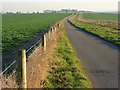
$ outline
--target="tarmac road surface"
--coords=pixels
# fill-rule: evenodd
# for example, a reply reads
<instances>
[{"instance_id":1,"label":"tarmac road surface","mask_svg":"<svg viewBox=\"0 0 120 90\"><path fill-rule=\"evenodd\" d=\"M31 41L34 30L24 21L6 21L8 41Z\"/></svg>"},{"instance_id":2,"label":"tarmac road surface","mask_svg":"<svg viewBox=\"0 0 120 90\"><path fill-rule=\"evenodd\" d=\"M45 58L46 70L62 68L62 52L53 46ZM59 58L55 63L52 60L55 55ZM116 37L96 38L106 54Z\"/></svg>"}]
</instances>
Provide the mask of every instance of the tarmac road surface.
<instances>
[{"instance_id":1,"label":"tarmac road surface","mask_svg":"<svg viewBox=\"0 0 120 90\"><path fill-rule=\"evenodd\" d=\"M118 47L99 38L95 36L83 31L83 30L77 28L72 25L66 20L65 23L66 32L69 40L76 53L88 75L88 76L91 81L94 88L118 88Z\"/></svg>"}]
</instances>

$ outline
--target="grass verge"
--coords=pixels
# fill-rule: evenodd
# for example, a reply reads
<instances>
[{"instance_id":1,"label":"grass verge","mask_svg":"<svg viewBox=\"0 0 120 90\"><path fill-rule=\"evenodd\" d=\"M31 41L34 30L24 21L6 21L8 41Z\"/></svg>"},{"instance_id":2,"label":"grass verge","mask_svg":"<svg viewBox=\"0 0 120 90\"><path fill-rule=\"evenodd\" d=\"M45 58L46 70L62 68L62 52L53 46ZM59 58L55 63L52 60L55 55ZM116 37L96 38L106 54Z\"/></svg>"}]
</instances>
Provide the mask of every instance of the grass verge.
<instances>
[{"instance_id":1,"label":"grass verge","mask_svg":"<svg viewBox=\"0 0 120 90\"><path fill-rule=\"evenodd\" d=\"M120 39L119 41L120 37L119 34L118 36L119 30L114 29L107 26L103 26L95 24L96 23L83 22L77 21L77 16L73 18L72 18L69 20L71 24L72 24L76 27L80 28L85 31L90 33L101 38L114 44L119 46L120 44Z\"/></svg>"},{"instance_id":2,"label":"grass verge","mask_svg":"<svg viewBox=\"0 0 120 90\"><path fill-rule=\"evenodd\" d=\"M72 48L66 35L64 25L62 25L61 30L62 30L61 33L60 37L58 41L57 47L54 54L53 55L52 59L51 60L53 61L51 61L49 73L46 80L45 81L44 89L45 88L91 88L92 86L85 73L82 69L82 67L80 63L80 61L76 56L73 50L73 48Z\"/></svg>"}]
</instances>

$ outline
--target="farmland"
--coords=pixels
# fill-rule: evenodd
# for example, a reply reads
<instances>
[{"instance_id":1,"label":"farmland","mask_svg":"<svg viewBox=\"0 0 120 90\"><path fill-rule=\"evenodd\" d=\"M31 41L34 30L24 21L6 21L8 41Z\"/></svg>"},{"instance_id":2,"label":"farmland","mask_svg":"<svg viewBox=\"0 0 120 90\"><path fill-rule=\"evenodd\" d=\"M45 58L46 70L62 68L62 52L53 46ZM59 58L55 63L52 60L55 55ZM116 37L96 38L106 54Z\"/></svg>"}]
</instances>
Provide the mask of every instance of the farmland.
<instances>
[{"instance_id":1,"label":"farmland","mask_svg":"<svg viewBox=\"0 0 120 90\"><path fill-rule=\"evenodd\" d=\"M118 15L117 14L113 14L101 13L80 13L77 19L81 20L79 21L84 21L85 22L98 24L102 26L109 27L109 28L118 29Z\"/></svg>"},{"instance_id":2,"label":"farmland","mask_svg":"<svg viewBox=\"0 0 120 90\"><path fill-rule=\"evenodd\" d=\"M43 80L43 79L40 75L40 74L44 75L45 70L46 72L45 67L46 69L49 65L50 64L50 68L55 70L52 71L52 72L47 75L47 79L45 81L45 86L43 87L50 88L59 88L63 87L68 88L90 88L92 87L91 83L88 78L88 77L84 71L82 66L80 63L79 59L77 58L75 53L69 42L67 37L65 33L65 27L62 25L59 32L55 34L55 35L53 38L56 38L56 36L59 36L57 44L54 52L52 56L52 60L49 56L49 59L41 59L43 58L47 58L49 53L42 53L42 54L38 53L37 55L35 53L32 55L36 55L33 57L35 60L28 60L28 63L32 62L31 63L29 67L27 64L27 72L29 72L28 69L34 73L28 73L27 77L31 80L32 79L32 81L29 81L27 78L29 84L30 83L34 83L34 86L36 86L36 82L40 84L40 80L37 78L37 81L35 77L37 77L42 78L42 82ZM3 38L3 47L4 52L6 52L10 50L14 47L16 47L20 45L24 42L35 36L36 33L41 31L53 24L59 20L71 14L57 14L51 13L53 14L27 14L7 14L3 15ZM48 62L48 65L44 64L46 63L41 64L42 61L51 61L51 64ZM55 45L53 45L56 40L53 40L52 38L52 42L47 44L53 46ZM44 66L43 70L44 72L40 73L39 70L42 71L42 69L38 67L38 65L42 67ZM34 57L36 56L40 56L38 55L43 55L42 57L38 58ZM49 47L49 49L47 49L47 52L50 50L54 51L54 50ZM34 78L30 78L30 76L33 76ZM40 62L39 64L37 61L37 60ZM37 69L37 70L34 69L38 68ZM60 33L60 37L59 35Z\"/></svg>"},{"instance_id":3,"label":"farmland","mask_svg":"<svg viewBox=\"0 0 120 90\"><path fill-rule=\"evenodd\" d=\"M2 17L2 51L4 52L8 52L15 47L15 48L19 46L24 42L28 41L29 40L36 35L36 33L40 32L45 29L52 25L63 18L69 15L69 14L52 13L48 14L43 13L39 14L3 14Z\"/></svg>"},{"instance_id":4,"label":"farmland","mask_svg":"<svg viewBox=\"0 0 120 90\"><path fill-rule=\"evenodd\" d=\"M118 18L117 14L113 14L103 13L84 13L83 15L85 19L89 19L100 20L104 20L117 21L118 19Z\"/></svg>"},{"instance_id":5,"label":"farmland","mask_svg":"<svg viewBox=\"0 0 120 90\"><path fill-rule=\"evenodd\" d=\"M96 20L96 17L94 17L94 13L89 13L91 14L78 14L69 20L73 23L71 24L73 24L78 27L84 30L97 36L110 42L117 45L120 45L120 44L119 40L120 36L118 35L119 33L117 21L113 22L115 21L112 21L108 22L104 20L101 20L104 19L105 17L108 21L109 18L109 20L113 20L113 17L114 19L115 20L117 19L115 19L117 17L115 14L115 17L114 16L114 14L112 17L111 14L107 14L107 15L105 13L103 17L102 19L100 18L99 16L103 15L103 14L98 14L98 16ZM86 19L90 18L89 19L91 18L93 20L86 20ZM99 18L101 21L98 20ZM97 14L95 14L96 15L97 17ZM108 17L107 16L108 15Z\"/></svg>"}]
</instances>

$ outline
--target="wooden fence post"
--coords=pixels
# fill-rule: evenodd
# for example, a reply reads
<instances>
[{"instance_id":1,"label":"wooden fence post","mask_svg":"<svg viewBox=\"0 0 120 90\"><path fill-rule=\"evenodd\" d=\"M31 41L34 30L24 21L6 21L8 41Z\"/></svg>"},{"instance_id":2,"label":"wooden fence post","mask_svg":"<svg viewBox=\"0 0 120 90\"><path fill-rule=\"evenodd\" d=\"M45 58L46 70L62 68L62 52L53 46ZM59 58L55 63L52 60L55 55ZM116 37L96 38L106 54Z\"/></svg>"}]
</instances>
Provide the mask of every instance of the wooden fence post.
<instances>
[{"instance_id":1,"label":"wooden fence post","mask_svg":"<svg viewBox=\"0 0 120 90\"><path fill-rule=\"evenodd\" d=\"M56 27L54 25L53 33L54 31L54 35L55 35L55 31Z\"/></svg>"},{"instance_id":2,"label":"wooden fence post","mask_svg":"<svg viewBox=\"0 0 120 90\"><path fill-rule=\"evenodd\" d=\"M58 23L58 27L59 29L60 22Z\"/></svg>"},{"instance_id":3,"label":"wooden fence post","mask_svg":"<svg viewBox=\"0 0 120 90\"><path fill-rule=\"evenodd\" d=\"M54 28L53 26L51 30L52 34L52 39L54 39Z\"/></svg>"},{"instance_id":4,"label":"wooden fence post","mask_svg":"<svg viewBox=\"0 0 120 90\"><path fill-rule=\"evenodd\" d=\"M48 37L50 41L51 35L51 30L48 31Z\"/></svg>"},{"instance_id":5,"label":"wooden fence post","mask_svg":"<svg viewBox=\"0 0 120 90\"><path fill-rule=\"evenodd\" d=\"M45 33L46 37L46 44L48 41L48 31Z\"/></svg>"},{"instance_id":6,"label":"wooden fence post","mask_svg":"<svg viewBox=\"0 0 120 90\"><path fill-rule=\"evenodd\" d=\"M56 31L56 26L54 26L54 35Z\"/></svg>"},{"instance_id":7,"label":"wooden fence post","mask_svg":"<svg viewBox=\"0 0 120 90\"><path fill-rule=\"evenodd\" d=\"M26 50L22 50L22 88L27 88L27 84L26 73Z\"/></svg>"},{"instance_id":8,"label":"wooden fence post","mask_svg":"<svg viewBox=\"0 0 120 90\"><path fill-rule=\"evenodd\" d=\"M44 34L43 37L43 51L46 52L46 34Z\"/></svg>"},{"instance_id":9,"label":"wooden fence post","mask_svg":"<svg viewBox=\"0 0 120 90\"><path fill-rule=\"evenodd\" d=\"M55 24L55 34L57 30L57 26Z\"/></svg>"}]
</instances>

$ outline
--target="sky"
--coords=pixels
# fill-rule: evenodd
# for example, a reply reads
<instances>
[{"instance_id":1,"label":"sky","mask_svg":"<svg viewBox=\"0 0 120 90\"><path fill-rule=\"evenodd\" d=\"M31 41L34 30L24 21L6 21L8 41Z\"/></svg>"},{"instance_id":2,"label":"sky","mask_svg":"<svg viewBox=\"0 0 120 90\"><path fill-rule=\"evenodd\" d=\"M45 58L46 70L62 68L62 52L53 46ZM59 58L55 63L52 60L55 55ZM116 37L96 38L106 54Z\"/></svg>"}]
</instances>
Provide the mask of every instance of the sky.
<instances>
[{"instance_id":1,"label":"sky","mask_svg":"<svg viewBox=\"0 0 120 90\"><path fill-rule=\"evenodd\" d=\"M48 9L52 10L51 9L55 10L66 9L74 9L83 10L90 11L105 12L105 11L109 12L114 11L118 11L118 4L119 0L18 0L20 1L16 0L0 0L0 2L2 6L2 12L8 12L6 11L12 12L16 12L18 11L23 12L27 12L27 11L31 12L35 11L33 12L42 12L44 10Z\"/></svg>"}]
</instances>

